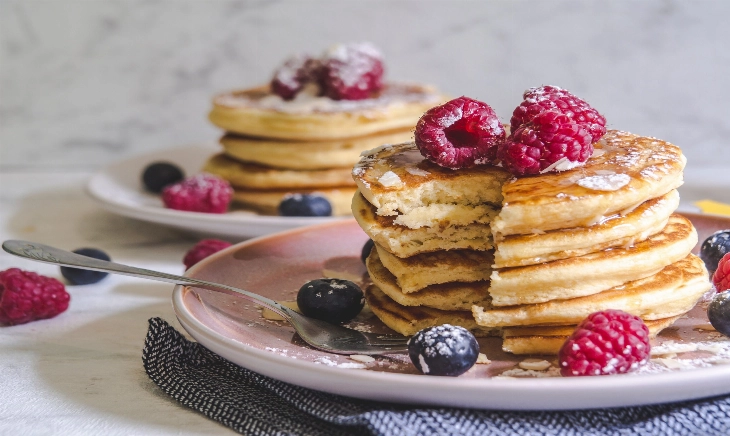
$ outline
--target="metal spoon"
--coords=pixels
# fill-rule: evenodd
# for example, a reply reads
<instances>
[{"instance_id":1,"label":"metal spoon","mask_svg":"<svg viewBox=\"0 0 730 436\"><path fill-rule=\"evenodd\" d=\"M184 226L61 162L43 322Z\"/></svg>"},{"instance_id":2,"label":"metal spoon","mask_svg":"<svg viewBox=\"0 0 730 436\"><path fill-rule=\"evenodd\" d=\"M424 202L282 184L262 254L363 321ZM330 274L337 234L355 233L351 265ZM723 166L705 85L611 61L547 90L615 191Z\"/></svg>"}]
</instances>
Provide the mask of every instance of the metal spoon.
<instances>
[{"instance_id":1,"label":"metal spoon","mask_svg":"<svg viewBox=\"0 0 730 436\"><path fill-rule=\"evenodd\" d=\"M269 309L280 315L291 324L302 339L310 345L318 349L337 354L360 354L369 355L392 354L407 350L407 338L399 335L365 333L304 316L273 300L239 288L207 281L134 267L88 257L38 243L19 240L6 240L1 246L7 253L41 262L76 268L120 274L217 291L231 291L244 298Z\"/></svg>"}]
</instances>

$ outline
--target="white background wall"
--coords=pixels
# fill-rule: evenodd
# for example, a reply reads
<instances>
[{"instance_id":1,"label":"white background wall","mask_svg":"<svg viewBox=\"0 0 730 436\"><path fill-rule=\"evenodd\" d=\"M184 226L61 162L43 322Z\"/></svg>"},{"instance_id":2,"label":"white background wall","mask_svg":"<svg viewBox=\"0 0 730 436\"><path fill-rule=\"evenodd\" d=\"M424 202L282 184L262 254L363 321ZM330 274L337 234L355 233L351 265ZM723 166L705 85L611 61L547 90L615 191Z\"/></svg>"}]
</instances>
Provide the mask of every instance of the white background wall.
<instances>
[{"instance_id":1,"label":"white background wall","mask_svg":"<svg viewBox=\"0 0 730 436\"><path fill-rule=\"evenodd\" d=\"M525 88L542 84L560 85L587 99L606 116L610 127L666 139L683 147L693 168L730 167L728 104L730 96L730 1L647 0L643 1L378 1L360 2L343 0L275 1L216 1L164 0L158 1L0 0L0 171L92 170L127 156L191 143L215 141L220 133L205 120L212 93L232 88L253 86L268 81L273 70L287 55L300 51L319 52L334 42L370 40L383 49L389 79L429 82L454 95L468 95L488 102L506 122Z\"/></svg>"}]
</instances>

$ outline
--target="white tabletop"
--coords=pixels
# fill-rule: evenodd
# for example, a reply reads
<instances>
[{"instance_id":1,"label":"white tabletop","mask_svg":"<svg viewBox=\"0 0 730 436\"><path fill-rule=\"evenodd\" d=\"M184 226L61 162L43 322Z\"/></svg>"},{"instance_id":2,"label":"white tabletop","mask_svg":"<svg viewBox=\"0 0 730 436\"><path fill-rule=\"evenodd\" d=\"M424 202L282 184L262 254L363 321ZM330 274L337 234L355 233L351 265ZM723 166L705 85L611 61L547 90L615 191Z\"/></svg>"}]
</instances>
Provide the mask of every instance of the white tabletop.
<instances>
[{"instance_id":1,"label":"white tabletop","mask_svg":"<svg viewBox=\"0 0 730 436\"><path fill-rule=\"evenodd\" d=\"M0 326L0 384L4 396L0 404L0 434L94 434L117 435L144 434L166 435L195 434L234 434L231 430L179 404L160 390L144 373L141 356L149 318L162 317L182 332L172 310L170 297L173 286L129 277L110 275L97 284L66 287L72 298L69 309L55 318L14 326ZM101 210L83 193L83 185L90 174L78 173L6 173L0 174L0 239L22 239L36 241L71 250L86 246L101 248L118 262L179 274L185 270L181 260L186 250L198 240L162 227L115 216ZM17 267L63 280L58 267L21 259L2 252L0 256L0 270Z\"/></svg>"}]
</instances>

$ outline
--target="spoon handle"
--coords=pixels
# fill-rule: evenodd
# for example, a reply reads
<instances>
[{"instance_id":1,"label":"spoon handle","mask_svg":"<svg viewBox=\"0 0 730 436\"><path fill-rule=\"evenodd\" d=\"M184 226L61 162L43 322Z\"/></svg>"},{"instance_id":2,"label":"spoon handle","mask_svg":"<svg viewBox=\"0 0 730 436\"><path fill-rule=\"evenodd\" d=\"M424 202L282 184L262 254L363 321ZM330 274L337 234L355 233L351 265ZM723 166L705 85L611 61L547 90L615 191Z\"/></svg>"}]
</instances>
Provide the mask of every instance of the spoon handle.
<instances>
[{"instance_id":1,"label":"spoon handle","mask_svg":"<svg viewBox=\"0 0 730 436\"><path fill-rule=\"evenodd\" d=\"M271 299L240 289L225 285L187 277L134 267L89 257L77 254L42 244L33 242L18 240L8 240L3 242L2 247L8 253L21 257L41 262L76 268L120 274L182 285L194 286L216 291L224 290L236 293L247 299L263 306L279 314L288 320L297 314L288 308Z\"/></svg>"}]
</instances>

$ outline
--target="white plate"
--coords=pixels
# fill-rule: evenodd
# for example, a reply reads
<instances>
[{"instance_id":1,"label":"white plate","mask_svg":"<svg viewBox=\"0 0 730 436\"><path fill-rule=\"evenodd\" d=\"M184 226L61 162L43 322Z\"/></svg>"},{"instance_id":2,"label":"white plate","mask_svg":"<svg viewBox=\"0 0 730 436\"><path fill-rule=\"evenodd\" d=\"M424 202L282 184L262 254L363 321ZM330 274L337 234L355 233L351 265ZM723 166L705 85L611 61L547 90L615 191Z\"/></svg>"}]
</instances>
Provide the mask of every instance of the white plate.
<instances>
[{"instance_id":1,"label":"white plate","mask_svg":"<svg viewBox=\"0 0 730 436\"><path fill-rule=\"evenodd\" d=\"M173 292L173 306L180 323L202 345L236 364L277 379L304 387L357 398L403 403L490 409L538 410L582 409L640 405L685 400L730 393L730 364L683 371L596 377L524 379L510 378L491 378L523 359L501 352L498 338L479 339L481 348L494 363L487 365L477 365L459 378L418 375L406 355L382 358L362 369L345 369L358 365L355 360L314 350L302 343L287 324L264 320L254 306L234 297L206 291L194 292L178 285ZM357 278L366 274L358 255L366 238L353 219L290 231L241 243L207 258L187 272L194 277L230 284L279 300L294 300L298 288L308 280L322 277L324 269ZM675 340L679 342L692 335L703 339L712 335L708 332L699 333L693 326L707 322L704 311L697 308L694 315L679 320L659 341ZM717 228L730 224L729 219L692 215L692 219L703 238ZM371 315L363 314L355 325L375 332L384 327Z\"/></svg>"},{"instance_id":2,"label":"white plate","mask_svg":"<svg viewBox=\"0 0 730 436\"><path fill-rule=\"evenodd\" d=\"M264 216L242 211L236 211L224 214L213 214L179 211L164 208L159 195L155 195L144 190L141 181L141 173L147 165L155 161L167 161L179 165L188 176L198 173L206 160L221 149L213 145L197 145L160 151L132 158L112 165L92 176L87 185L87 193L104 208L113 213L141 220L165 225L201 234L237 239L249 238L312 224L341 220L337 217L292 217Z\"/></svg>"}]
</instances>

